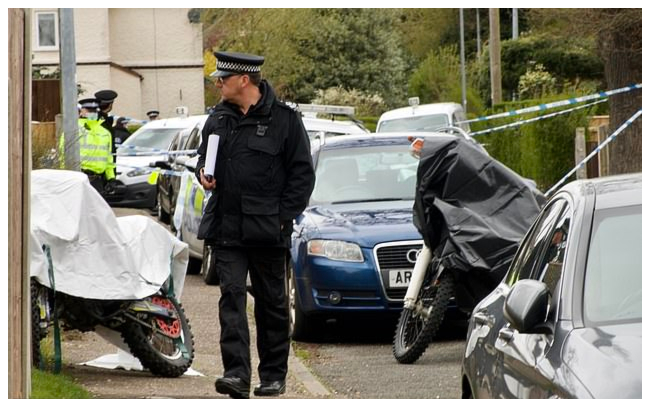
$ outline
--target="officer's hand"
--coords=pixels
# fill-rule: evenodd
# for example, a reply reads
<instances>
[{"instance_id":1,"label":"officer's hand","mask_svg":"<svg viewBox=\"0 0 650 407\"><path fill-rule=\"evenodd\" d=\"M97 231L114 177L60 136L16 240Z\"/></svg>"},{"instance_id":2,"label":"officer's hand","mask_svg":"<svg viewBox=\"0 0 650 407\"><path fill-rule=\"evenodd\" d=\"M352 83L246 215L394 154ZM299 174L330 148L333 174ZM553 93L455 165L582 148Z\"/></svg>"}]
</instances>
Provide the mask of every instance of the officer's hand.
<instances>
[{"instance_id":1,"label":"officer's hand","mask_svg":"<svg viewBox=\"0 0 650 407\"><path fill-rule=\"evenodd\" d=\"M204 168L201 168L200 171L201 184L205 190L211 190L215 188L216 186L216 181L213 176L212 178L211 176L209 180L204 174Z\"/></svg>"},{"instance_id":2,"label":"officer's hand","mask_svg":"<svg viewBox=\"0 0 650 407\"><path fill-rule=\"evenodd\" d=\"M410 149L410 151L411 155L418 159L420 158L423 145L424 141L422 138L417 138L413 136L408 136L408 140L412 142Z\"/></svg>"}]
</instances>

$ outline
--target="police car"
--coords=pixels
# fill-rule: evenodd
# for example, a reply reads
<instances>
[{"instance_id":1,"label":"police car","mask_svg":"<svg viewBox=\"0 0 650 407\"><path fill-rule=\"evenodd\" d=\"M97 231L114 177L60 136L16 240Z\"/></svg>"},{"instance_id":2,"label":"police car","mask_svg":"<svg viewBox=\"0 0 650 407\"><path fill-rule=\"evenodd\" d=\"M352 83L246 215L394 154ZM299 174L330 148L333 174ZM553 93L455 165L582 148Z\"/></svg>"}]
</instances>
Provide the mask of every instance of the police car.
<instances>
[{"instance_id":1,"label":"police car","mask_svg":"<svg viewBox=\"0 0 650 407\"><path fill-rule=\"evenodd\" d=\"M157 187L156 182L150 182L151 175L154 169L149 165L153 162L169 159L167 152L174 138L181 130L204 125L207 115L199 116L186 116L152 121L144 125L130 136L118 149L116 153L116 187L114 193L105 195L105 198L111 207L147 208L155 210L157 206Z\"/></svg>"}]
</instances>

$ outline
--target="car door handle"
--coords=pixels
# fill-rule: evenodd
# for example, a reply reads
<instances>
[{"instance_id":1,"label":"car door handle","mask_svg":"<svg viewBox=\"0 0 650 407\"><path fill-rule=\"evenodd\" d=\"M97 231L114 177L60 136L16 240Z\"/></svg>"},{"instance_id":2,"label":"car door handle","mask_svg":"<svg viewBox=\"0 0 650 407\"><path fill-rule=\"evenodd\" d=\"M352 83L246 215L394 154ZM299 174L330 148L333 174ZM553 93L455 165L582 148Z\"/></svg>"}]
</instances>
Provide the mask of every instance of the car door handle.
<instances>
[{"instance_id":1,"label":"car door handle","mask_svg":"<svg viewBox=\"0 0 650 407\"><path fill-rule=\"evenodd\" d=\"M506 342L509 342L514 336L514 330L510 328L506 327L505 327L500 330L499 331L498 335L499 339L501 339Z\"/></svg>"}]
</instances>

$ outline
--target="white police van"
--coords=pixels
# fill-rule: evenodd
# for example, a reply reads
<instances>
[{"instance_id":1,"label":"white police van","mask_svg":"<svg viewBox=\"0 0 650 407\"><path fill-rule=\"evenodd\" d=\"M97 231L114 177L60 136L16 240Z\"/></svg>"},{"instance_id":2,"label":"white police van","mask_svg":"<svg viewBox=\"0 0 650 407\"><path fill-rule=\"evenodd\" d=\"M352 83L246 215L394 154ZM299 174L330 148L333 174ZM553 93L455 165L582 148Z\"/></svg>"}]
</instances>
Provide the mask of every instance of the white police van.
<instances>
[{"instance_id":1,"label":"white police van","mask_svg":"<svg viewBox=\"0 0 650 407\"><path fill-rule=\"evenodd\" d=\"M468 133L470 132L470 126L466 123L458 123L467 120L465 112L461 104L455 103L437 103L420 105L418 97L409 98L409 107L400 108L388 111L382 114L379 119L377 126L377 132L429 131L433 131L445 127L458 127Z\"/></svg>"}]
</instances>

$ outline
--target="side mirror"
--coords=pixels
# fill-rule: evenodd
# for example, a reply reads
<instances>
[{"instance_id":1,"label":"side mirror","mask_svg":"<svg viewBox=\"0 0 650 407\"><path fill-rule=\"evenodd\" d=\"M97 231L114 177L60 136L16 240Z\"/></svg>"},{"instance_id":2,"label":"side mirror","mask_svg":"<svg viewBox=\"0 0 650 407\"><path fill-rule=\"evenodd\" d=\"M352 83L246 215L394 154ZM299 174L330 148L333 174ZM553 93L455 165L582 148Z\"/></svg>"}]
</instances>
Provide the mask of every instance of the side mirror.
<instances>
[{"instance_id":1,"label":"side mirror","mask_svg":"<svg viewBox=\"0 0 650 407\"><path fill-rule=\"evenodd\" d=\"M150 167L155 167L160 168L166 170L171 170L171 167L167 161L156 161L149 164Z\"/></svg>"},{"instance_id":2,"label":"side mirror","mask_svg":"<svg viewBox=\"0 0 650 407\"><path fill-rule=\"evenodd\" d=\"M547 333L549 328L545 325L548 310L550 293L546 285L538 280L524 279L515 283L510 292L506 298L503 311L505 319L510 323L511 327L524 334L531 333Z\"/></svg>"}]
</instances>

